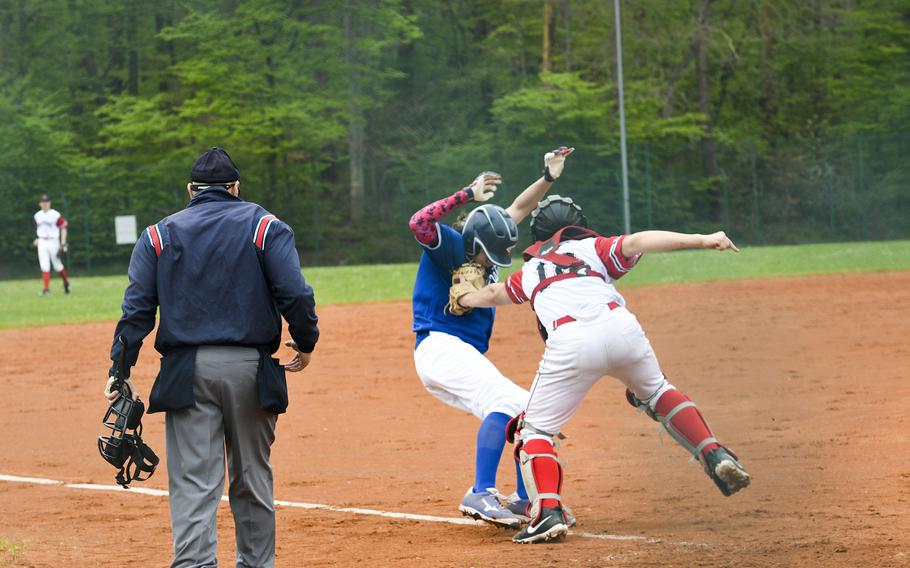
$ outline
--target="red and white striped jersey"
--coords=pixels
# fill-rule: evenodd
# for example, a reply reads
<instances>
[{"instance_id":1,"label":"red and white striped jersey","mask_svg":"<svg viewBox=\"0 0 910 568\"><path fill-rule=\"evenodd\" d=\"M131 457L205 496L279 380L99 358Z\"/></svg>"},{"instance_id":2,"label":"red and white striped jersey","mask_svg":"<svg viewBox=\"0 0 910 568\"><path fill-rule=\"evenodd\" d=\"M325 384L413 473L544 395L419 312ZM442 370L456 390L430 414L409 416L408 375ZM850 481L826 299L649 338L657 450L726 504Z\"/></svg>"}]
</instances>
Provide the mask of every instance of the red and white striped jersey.
<instances>
[{"instance_id":1,"label":"red and white striped jersey","mask_svg":"<svg viewBox=\"0 0 910 568\"><path fill-rule=\"evenodd\" d=\"M627 273L638 261L641 254L629 258L622 254L622 245L625 235L613 237L595 237L561 242L556 249L557 253L573 257L582 262L578 276L554 281L538 292L533 302L533 308L542 324L548 327L556 319L569 315L577 319L583 319L586 314L597 315L610 301L625 306L625 301L612 283ZM506 290L510 299L515 303L528 302L533 297L534 291L543 280L559 275L564 269L544 259L535 257L527 260L521 270L512 274L506 282ZM588 271L604 276L587 276Z\"/></svg>"}]
</instances>

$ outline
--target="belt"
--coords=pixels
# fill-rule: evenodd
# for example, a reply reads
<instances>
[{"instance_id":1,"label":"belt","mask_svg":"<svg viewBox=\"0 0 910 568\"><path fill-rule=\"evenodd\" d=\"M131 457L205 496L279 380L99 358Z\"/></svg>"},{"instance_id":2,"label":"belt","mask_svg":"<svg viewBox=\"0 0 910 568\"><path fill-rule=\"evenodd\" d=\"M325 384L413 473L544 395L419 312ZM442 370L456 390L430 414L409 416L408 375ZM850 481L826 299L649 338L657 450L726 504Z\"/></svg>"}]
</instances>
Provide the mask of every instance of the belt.
<instances>
[{"instance_id":1,"label":"belt","mask_svg":"<svg viewBox=\"0 0 910 568\"><path fill-rule=\"evenodd\" d=\"M559 327L565 324L577 321L573 316L567 315L556 319L552 323L552 330L555 331ZM606 305L611 311L621 306L616 302L611 301Z\"/></svg>"}]
</instances>

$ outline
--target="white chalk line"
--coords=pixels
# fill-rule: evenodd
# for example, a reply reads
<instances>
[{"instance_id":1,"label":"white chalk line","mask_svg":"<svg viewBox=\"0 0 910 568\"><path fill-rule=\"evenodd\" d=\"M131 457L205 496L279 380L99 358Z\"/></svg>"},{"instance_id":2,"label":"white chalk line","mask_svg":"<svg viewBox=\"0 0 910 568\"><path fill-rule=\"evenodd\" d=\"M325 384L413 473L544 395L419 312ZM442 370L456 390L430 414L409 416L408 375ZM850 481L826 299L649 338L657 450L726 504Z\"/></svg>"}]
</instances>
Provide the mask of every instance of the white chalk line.
<instances>
[{"instance_id":1,"label":"white chalk line","mask_svg":"<svg viewBox=\"0 0 910 568\"><path fill-rule=\"evenodd\" d=\"M340 513L381 517L386 518L426 522L432 522L474 526L487 524L482 521L461 517L446 517L386 511L362 508L342 507L332 505L281 500L275 500L275 505L281 507L324 510ZM108 485L77 483L70 483L51 479L0 474L0 481L13 483L60 487L67 489L114 492L122 494L138 494L159 497L167 497L169 492L162 490L134 486L127 490L122 489L119 485ZM643 542L653 544L666 542L658 539L643 536L569 531L575 536L599 540ZM228 495L223 495L221 499L224 503L229 501Z\"/></svg>"}]
</instances>

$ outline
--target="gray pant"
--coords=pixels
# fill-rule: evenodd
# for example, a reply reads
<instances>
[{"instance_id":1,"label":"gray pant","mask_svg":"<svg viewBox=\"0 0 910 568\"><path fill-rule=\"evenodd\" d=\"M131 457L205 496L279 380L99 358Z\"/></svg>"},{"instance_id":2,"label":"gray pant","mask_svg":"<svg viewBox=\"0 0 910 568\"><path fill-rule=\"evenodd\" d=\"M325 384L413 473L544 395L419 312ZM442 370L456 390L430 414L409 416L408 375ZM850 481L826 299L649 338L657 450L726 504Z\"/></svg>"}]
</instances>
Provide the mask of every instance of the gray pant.
<instances>
[{"instance_id":1,"label":"gray pant","mask_svg":"<svg viewBox=\"0 0 910 568\"><path fill-rule=\"evenodd\" d=\"M272 472L269 458L275 430L276 416L259 408L256 383L259 355L255 349L235 347L201 346L197 351L194 384L195 406L185 410L168 412L166 418L166 439L171 519L174 548L173 568L189 568L217 566L216 550L217 540L216 514L223 492L225 477L225 449L230 480L229 499L236 526L236 566L241 567L273 567L275 552L275 521Z\"/></svg>"}]
</instances>

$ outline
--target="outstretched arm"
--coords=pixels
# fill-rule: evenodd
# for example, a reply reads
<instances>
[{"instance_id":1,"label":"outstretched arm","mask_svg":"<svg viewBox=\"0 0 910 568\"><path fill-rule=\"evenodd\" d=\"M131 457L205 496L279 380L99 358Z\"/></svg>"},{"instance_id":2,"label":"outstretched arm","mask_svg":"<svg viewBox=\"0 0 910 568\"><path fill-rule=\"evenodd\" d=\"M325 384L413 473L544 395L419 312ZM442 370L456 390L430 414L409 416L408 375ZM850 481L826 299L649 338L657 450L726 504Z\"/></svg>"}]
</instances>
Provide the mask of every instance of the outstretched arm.
<instances>
[{"instance_id":1,"label":"outstretched arm","mask_svg":"<svg viewBox=\"0 0 910 568\"><path fill-rule=\"evenodd\" d=\"M550 188L555 180L559 178L564 168L566 157L573 152L574 148L561 147L546 154L544 158L546 171L551 179L547 180L545 176L538 179L523 191L506 210L517 225L532 212Z\"/></svg>"},{"instance_id":2,"label":"outstretched arm","mask_svg":"<svg viewBox=\"0 0 910 568\"><path fill-rule=\"evenodd\" d=\"M460 297L457 302L462 306L468 308L486 308L504 305L513 303L506 293L505 284L501 283L494 283Z\"/></svg>"},{"instance_id":3,"label":"outstretched arm","mask_svg":"<svg viewBox=\"0 0 910 568\"><path fill-rule=\"evenodd\" d=\"M653 230L655 231L644 231L628 235L622 241L622 252L624 256L631 257L643 253L672 251L682 249L696 249L700 248L722 250L731 249L736 252L740 251L722 230L709 235L676 233L676 232Z\"/></svg>"},{"instance_id":4,"label":"outstretched arm","mask_svg":"<svg viewBox=\"0 0 910 568\"><path fill-rule=\"evenodd\" d=\"M490 172L484 172L477 177L472 184L456 192L450 196L429 204L418 211L412 216L409 222L409 227L417 240L422 244L434 248L438 243L437 223L449 213L472 200L479 201L485 201L491 197L501 182L501 175Z\"/></svg>"}]
</instances>

